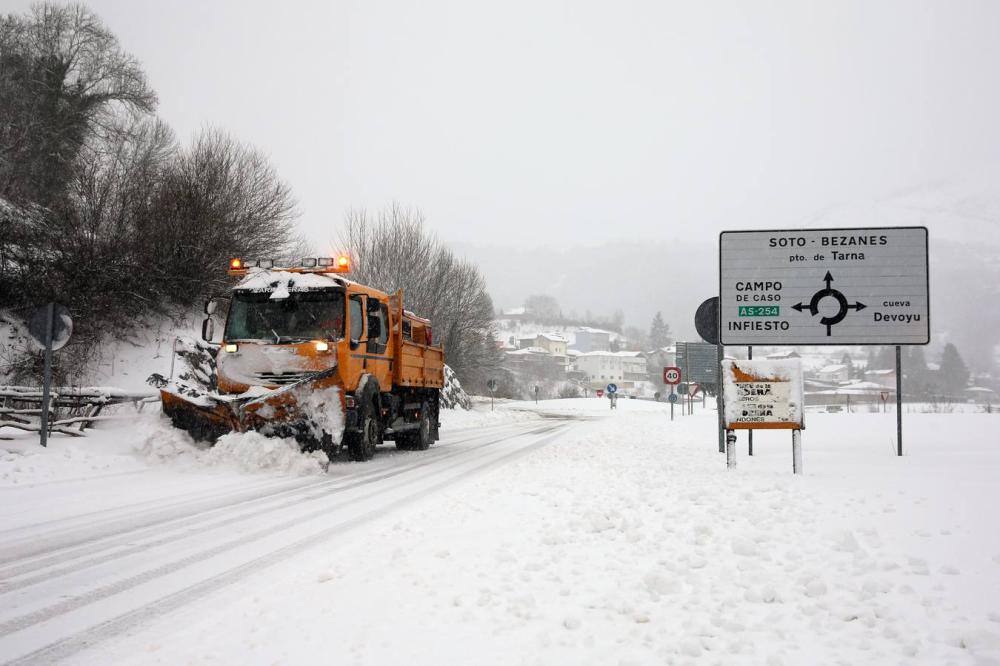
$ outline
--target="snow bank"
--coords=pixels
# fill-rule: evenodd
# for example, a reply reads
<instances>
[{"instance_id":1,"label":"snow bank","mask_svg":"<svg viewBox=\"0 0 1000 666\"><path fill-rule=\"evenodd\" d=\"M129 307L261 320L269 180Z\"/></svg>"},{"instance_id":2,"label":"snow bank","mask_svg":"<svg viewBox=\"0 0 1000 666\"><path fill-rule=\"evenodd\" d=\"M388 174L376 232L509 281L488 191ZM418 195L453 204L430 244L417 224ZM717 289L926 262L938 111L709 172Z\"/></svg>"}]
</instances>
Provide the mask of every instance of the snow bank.
<instances>
[{"instance_id":1,"label":"snow bank","mask_svg":"<svg viewBox=\"0 0 1000 666\"><path fill-rule=\"evenodd\" d=\"M224 655L228 661L246 663L306 663L330 645L316 638L336 629L331 660L354 663L599 664L996 664L1000 654L1000 534L982 510L1000 500L994 478L1000 453L988 434L997 418L989 415L913 415L907 458L892 454L893 415L816 415L804 437L806 476L791 475L787 437L757 432L754 458L748 458L742 438L739 468L728 471L716 448L714 411L675 419L636 407L585 423L533 454L351 534L334 549L318 549L232 593L233 604L202 613L197 624L180 628L168 622L117 654L168 664ZM139 652L139 646L156 644L156 652Z\"/></svg>"}]
</instances>

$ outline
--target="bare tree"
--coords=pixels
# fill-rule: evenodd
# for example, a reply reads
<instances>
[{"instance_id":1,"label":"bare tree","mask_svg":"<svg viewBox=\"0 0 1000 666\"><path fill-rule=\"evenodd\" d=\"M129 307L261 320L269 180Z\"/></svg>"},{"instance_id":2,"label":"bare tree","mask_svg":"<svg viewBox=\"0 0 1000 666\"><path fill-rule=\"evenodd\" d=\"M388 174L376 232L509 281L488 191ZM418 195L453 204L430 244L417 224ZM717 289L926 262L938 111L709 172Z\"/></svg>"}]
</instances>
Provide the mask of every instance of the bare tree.
<instances>
[{"instance_id":1,"label":"bare tree","mask_svg":"<svg viewBox=\"0 0 1000 666\"><path fill-rule=\"evenodd\" d=\"M445 345L447 361L467 388L482 391L489 372L499 365L501 358L494 342L493 329L493 305L478 267L457 257L424 227L425 218L419 210L392 203L373 215L362 209L351 209L347 213L340 241L353 260L352 275L354 279L391 293L403 288L405 303L409 309L431 319L438 340Z\"/></svg>"},{"instance_id":2,"label":"bare tree","mask_svg":"<svg viewBox=\"0 0 1000 666\"><path fill-rule=\"evenodd\" d=\"M82 5L61 6L42 2L25 14L0 16L0 196L19 202L32 202L48 206L61 197L72 178L75 163L89 136L112 120L116 112L123 110L138 114L152 112L157 101L137 60L122 50L116 38L95 15Z\"/></svg>"}]
</instances>

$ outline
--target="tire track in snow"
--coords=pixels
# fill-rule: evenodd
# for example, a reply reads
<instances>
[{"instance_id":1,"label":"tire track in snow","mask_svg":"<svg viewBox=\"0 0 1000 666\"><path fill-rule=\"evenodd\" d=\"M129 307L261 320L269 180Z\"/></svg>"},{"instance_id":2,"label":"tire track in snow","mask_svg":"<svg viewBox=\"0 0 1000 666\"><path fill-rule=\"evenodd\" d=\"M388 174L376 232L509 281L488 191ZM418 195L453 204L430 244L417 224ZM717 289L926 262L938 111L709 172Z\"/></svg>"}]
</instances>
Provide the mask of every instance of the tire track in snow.
<instances>
[{"instance_id":1,"label":"tire track in snow","mask_svg":"<svg viewBox=\"0 0 1000 666\"><path fill-rule=\"evenodd\" d=\"M178 521L243 504L264 500L310 488L324 487L334 483L364 479L382 473L383 468L372 470L368 468L359 473L305 480L275 482L273 479L235 491L231 489L221 493L206 492L204 497L183 500L164 504L163 500L151 500L131 507L153 505L151 509L105 520L79 522L80 516L45 523L69 521L65 526L47 533L25 536L19 539L10 537L9 532L33 530L37 525L0 533L4 546L0 550L0 579L25 573L24 566L5 567L11 564L36 556L77 547L111 537L133 533L144 528L160 527ZM450 446L467 442L489 435L478 433L470 437L452 442L431 451L448 451ZM89 518L110 512L119 513L127 511L130 507L115 507L86 515ZM423 456L429 465L439 457L433 454ZM539 426L535 423L523 427L531 429ZM502 426L510 431L513 427L509 424Z\"/></svg>"},{"instance_id":2,"label":"tire track in snow","mask_svg":"<svg viewBox=\"0 0 1000 666\"><path fill-rule=\"evenodd\" d=\"M11 664L51 663L65 659L97 642L109 639L136 625L182 607L213 592L294 556L307 549L405 506L454 484L509 463L532 452L562 436L568 427L565 423L545 428L544 433L555 432L514 450L468 469L466 473L449 476L417 491L375 507L365 513L346 519L277 549L183 588L151 602L101 622L74 635L66 637L7 662ZM160 567L131 578L28 615L0 624L0 637L12 634L143 583L160 577L258 537L248 535L239 539ZM463 461L439 471L444 472L466 466ZM286 524L267 531L273 533L288 528ZM384 493L388 489L379 489L368 496L372 497ZM421 479L411 479L396 488L415 483ZM314 517L328 511L324 509L315 513Z\"/></svg>"},{"instance_id":3,"label":"tire track in snow","mask_svg":"<svg viewBox=\"0 0 1000 666\"><path fill-rule=\"evenodd\" d=\"M251 502L238 502L218 509L180 517L168 522L189 523L191 518L199 515L216 513L243 505L254 505L275 500L291 494L289 498L271 506L251 510L159 538L151 542L134 543L150 534L162 534L165 524L148 526L99 538L93 545L74 548L70 553L63 552L0 570L0 594L10 593L64 575L73 573L141 552L184 540L200 534L283 510L352 490L367 484L384 480L458 456L462 456L510 437L547 432L553 426L533 424L532 429L525 432L521 429L504 433L501 438L461 449L440 448L438 455L424 456L408 465L393 467L358 476L342 477L275 493ZM80 558L110 550L122 544L129 546L81 562ZM496 435L487 434L449 443L461 444ZM40 571L36 576L14 580L9 579ZM52 566L68 565L54 570Z\"/></svg>"}]
</instances>

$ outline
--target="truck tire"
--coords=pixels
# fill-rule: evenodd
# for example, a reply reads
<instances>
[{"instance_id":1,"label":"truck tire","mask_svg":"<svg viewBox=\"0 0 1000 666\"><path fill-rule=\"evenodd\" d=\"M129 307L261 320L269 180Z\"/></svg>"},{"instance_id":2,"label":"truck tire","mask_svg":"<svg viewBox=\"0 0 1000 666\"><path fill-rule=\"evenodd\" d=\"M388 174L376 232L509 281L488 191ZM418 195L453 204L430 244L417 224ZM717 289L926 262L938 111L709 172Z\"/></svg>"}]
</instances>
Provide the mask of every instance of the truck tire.
<instances>
[{"instance_id":1,"label":"truck tire","mask_svg":"<svg viewBox=\"0 0 1000 666\"><path fill-rule=\"evenodd\" d=\"M396 437L397 441L397 448L405 450L427 450L434 441L432 421L429 406L427 402L422 402L420 409L420 418L418 422L418 428L399 433Z\"/></svg>"},{"instance_id":2,"label":"truck tire","mask_svg":"<svg viewBox=\"0 0 1000 666\"><path fill-rule=\"evenodd\" d=\"M421 406L421 414L419 424L419 428L412 433L410 442L411 446L414 450L427 450L433 441L432 432L430 409L427 402L423 402Z\"/></svg>"},{"instance_id":3,"label":"truck tire","mask_svg":"<svg viewBox=\"0 0 1000 666\"><path fill-rule=\"evenodd\" d=\"M345 432L344 439L347 446L349 458L353 461L368 461L374 456L376 448L382 442L382 430L379 420L379 415L373 400L367 400L359 406L358 423L358 431L352 432Z\"/></svg>"}]
</instances>

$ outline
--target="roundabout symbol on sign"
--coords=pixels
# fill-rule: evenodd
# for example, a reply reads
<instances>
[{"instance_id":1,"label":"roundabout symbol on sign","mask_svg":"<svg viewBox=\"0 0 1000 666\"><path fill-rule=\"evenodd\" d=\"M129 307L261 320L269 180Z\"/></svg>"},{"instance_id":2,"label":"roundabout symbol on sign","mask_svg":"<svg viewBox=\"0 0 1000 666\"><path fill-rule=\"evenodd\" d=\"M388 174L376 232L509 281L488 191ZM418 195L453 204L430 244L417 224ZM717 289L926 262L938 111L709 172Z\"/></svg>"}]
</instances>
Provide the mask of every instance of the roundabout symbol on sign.
<instances>
[{"instance_id":1,"label":"roundabout symbol on sign","mask_svg":"<svg viewBox=\"0 0 1000 666\"><path fill-rule=\"evenodd\" d=\"M800 302L791 307L800 312L807 307L813 317L819 314L819 304L822 299L828 297L834 298L838 304L838 311L832 316L823 316L820 320L820 324L826 326L827 336L831 336L832 326L838 324L846 317L848 310L853 309L859 311L867 307L859 301L853 304L849 304L845 296L838 290L832 288L833 277L828 270L824 278L826 286L814 294L807 306Z\"/></svg>"}]
</instances>

